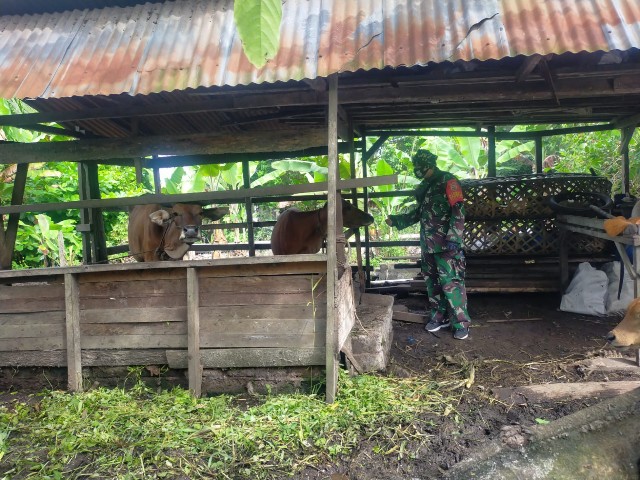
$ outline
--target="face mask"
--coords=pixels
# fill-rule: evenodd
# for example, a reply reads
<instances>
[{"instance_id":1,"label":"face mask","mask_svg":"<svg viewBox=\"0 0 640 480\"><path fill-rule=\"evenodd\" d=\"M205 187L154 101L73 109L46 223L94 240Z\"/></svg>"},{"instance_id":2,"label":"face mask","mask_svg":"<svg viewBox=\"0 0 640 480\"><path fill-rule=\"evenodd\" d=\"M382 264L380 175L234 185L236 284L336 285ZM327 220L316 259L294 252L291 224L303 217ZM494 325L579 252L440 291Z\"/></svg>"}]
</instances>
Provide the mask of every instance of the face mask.
<instances>
[{"instance_id":1,"label":"face mask","mask_svg":"<svg viewBox=\"0 0 640 480\"><path fill-rule=\"evenodd\" d=\"M430 177L433 172L435 167L415 167L414 170L414 175L419 179L426 178ZM428 173L431 172L431 174Z\"/></svg>"}]
</instances>

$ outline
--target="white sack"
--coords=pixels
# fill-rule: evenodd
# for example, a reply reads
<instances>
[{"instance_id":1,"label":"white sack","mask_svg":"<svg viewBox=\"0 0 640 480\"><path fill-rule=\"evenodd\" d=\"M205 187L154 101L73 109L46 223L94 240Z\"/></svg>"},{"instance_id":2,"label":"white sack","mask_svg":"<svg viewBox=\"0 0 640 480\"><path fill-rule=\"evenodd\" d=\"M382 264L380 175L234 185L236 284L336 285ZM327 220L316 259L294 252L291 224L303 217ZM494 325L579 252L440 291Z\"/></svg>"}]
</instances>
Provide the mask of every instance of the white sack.
<instances>
[{"instance_id":1,"label":"white sack","mask_svg":"<svg viewBox=\"0 0 640 480\"><path fill-rule=\"evenodd\" d=\"M605 303L609 281L606 273L593 267L587 262L583 262L578 267L561 301L560 310L564 311L590 315L606 315L606 310Z\"/></svg>"},{"instance_id":2,"label":"white sack","mask_svg":"<svg viewBox=\"0 0 640 480\"><path fill-rule=\"evenodd\" d=\"M606 310L608 314L614 313L626 310L629 304L634 298L633 281L627 271L624 272L623 285L620 295L620 299L618 299L618 294L620 270L620 261L613 262L609 262L603 265L602 269L606 274L608 278L608 284L606 302Z\"/></svg>"}]
</instances>

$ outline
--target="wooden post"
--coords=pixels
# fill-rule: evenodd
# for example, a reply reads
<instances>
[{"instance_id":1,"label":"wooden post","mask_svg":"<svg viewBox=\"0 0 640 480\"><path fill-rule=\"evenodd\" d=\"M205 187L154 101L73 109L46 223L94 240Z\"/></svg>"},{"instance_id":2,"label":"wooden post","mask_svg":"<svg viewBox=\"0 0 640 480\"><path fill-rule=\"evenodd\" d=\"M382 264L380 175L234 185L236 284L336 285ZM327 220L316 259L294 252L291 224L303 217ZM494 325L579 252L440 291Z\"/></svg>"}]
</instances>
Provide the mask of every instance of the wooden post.
<instances>
[{"instance_id":1,"label":"wooden post","mask_svg":"<svg viewBox=\"0 0 640 480\"><path fill-rule=\"evenodd\" d=\"M371 149L367 151L366 144L366 136L363 130L362 137L362 158L363 178L368 178L367 169L367 161L386 141L389 137L389 135L381 135L371 148ZM367 280L366 287L369 287L371 282L370 275L371 269L369 245L370 238L368 229L365 229L365 256L366 274ZM366 188L364 188L363 193L364 211L368 213L368 192Z\"/></svg>"},{"instance_id":2,"label":"wooden post","mask_svg":"<svg viewBox=\"0 0 640 480\"><path fill-rule=\"evenodd\" d=\"M487 128L488 136L488 177L496 177L497 173L496 160L496 145L495 126L490 126Z\"/></svg>"},{"instance_id":3,"label":"wooden post","mask_svg":"<svg viewBox=\"0 0 640 480\"><path fill-rule=\"evenodd\" d=\"M361 293L364 292L366 285L366 280L363 268L362 261L360 230L355 228L354 235L356 246L356 259L358 271L359 288ZM356 175L355 153L354 136L353 123L351 118L348 118L348 124L349 140L348 140L351 176L354 179ZM352 191L352 200L355 206L358 207L357 190L355 187ZM366 207L362 210L366 211Z\"/></svg>"},{"instance_id":4,"label":"wooden post","mask_svg":"<svg viewBox=\"0 0 640 480\"><path fill-rule=\"evenodd\" d=\"M249 256L255 256L255 245L253 225L252 206L252 201L251 197L245 197L245 204L247 227L248 238L249 252ZM250 189L249 161L242 161L243 184L245 189Z\"/></svg>"},{"instance_id":5,"label":"wooden post","mask_svg":"<svg viewBox=\"0 0 640 480\"><path fill-rule=\"evenodd\" d=\"M568 242L570 234L567 229L560 225L559 228L559 256L560 278L560 290L561 294L564 294L567 288L569 283L568 246Z\"/></svg>"},{"instance_id":6,"label":"wooden post","mask_svg":"<svg viewBox=\"0 0 640 480\"><path fill-rule=\"evenodd\" d=\"M538 135L535 139L535 173L543 173L543 149L542 136Z\"/></svg>"},{"instance_id":7,"label":"wooden post","mask_svg":"<svg viewBox=\"0 0 640 480\"><path fill-rule=\"evenodd\" d=\"M20 213L9 214L6 230L4 230L4 224L0 215L0 269L10 270L12 267L12 262L19 223ZM23 202L29 164L17 164L11 201L11 205L21 205Z\"/></svg>"},{"instance_id":8,"label":"wooden post","mask_svg":"<svg viewBox=\"0 0 640 480\"><path fill-rule=\"evenodd\" d=\"M91 245L90 217L88 208L80 208L80 220L81 224L78 229L80 231L82 239L82 246L83 264L91 264L93 259ZM78 176L79 199L82 201L88 199L88 189L86 177L84 173L83 164L79 163L77 168Z\"/></svg>"},{"instance_id":9,"label":"wooden post","mask_svg":"<svg viewBox=\"0 0 640 480\"><path fill-rule=\"evenodd\" d=\"M66 345L67 355L68 383L68 389L73 392L79 392L83 390L82 381L81 342L80 325L80 312L79 289L77 274L64 274L65 296Z\"/></svg>"},{"instance_id":10,"label":"wooden post","mask_svg":"<svg viewBox=\"0 0 640 480\"><path fill-rule=\"evenodd\" d=\"M189 389L194 396L201 397L202 377L202 369L200 349L199 303L199 287L198 274L196 268L187 268L187 313L188 341L188 367Z\"/></svg>"},{"instance_id":11,"label":"wooden post","mask_svg":"<svg viewBox=\"0 0 640 480\"><path fill-rule=\"evenodd\" d=\"M338 81L337 74L329 76L328 119L328 219L327 242L327 311L326 334L326 399L327 403L334 403L337 390L338 372L339 362L337 345L336 324L337 320L336 301L337 268L336 241L336 210L337 174L338 163L337 142Z\"/></svg>"},{"instance_id":12,"label":"wooden post","mask_svg":"<svg viewBox=\"0 0 640 480\"><path fill-rule=\"evenodd\" d=\"M102 211L100 208L81 208L80 213L82 226L78 230L82 232L83 246L83 263L88 263L107 262L108 257L106 248L106 241ZM79 192L81 200L96 199L100 199L99 183L98 178L98 164L82 162L78 166L78 172Z\"/></svg>"},{"instance_id":13,"label":"wooden post","mask_svg":"<svg viewBox=\"0 0 640 480\"><path fill-rule=\"evenodd\" d=\"M92 227L91 230L92 250L94 253L93 261L99 263L107 263L108 259L106 248L106 239L102 209L98 208L89 209L90 222ZM99 184L98 169L98 165L94 163L85 163L83 166L87 179L88 195L90 199L101 199Z\"/></svg>"},{"instance_id":14,"label":"wooden post","mask_svg":"<svg viewBox=\"0 0 640 480\"><path fill-rule=\"evenodd\" d=\"M640 247L634 245L633 250L633 255L632 262L633 268L635 272L633 279L634 298L638 298L640 294L639 289L640 284L638 278L640 274Z\"/></svg>"},{"instance_id":15,"label":"wooden post","mask_svg":"<svg viewBox=\"0 0 640 480\"><path fill-rule=\"evenodd\" d=\"M621 128L621 137L620 152L622 156L622 175L623 191L627 196L630 192L630 175L629 144L633 136L635 126Z\"/></svg>"},{"instance_id":16,"label":"wooden post","mask_svg":"<svg viewBox=\"0 0 640 480\"><path fill-rule=\"evenodd\" d=\"M365 251L365 272L366 278L365 289L369 287L371 283L370 272L371 261L370 254L370 240L369 229L364 229ZM367 162L368 158L366 150L366 136L363 131L361 142L361 152L362 170L363 178L367 178ZM368 213L368 191L365 187L363 190L363 210Z\"/></svg>"},{"instance_id":17,"label":"wooden post","mask_svg":"<svg viewBox=\"0 0 640 480\"><path fill-rule=\"evenodd\" d=\"M161 192L161 182L160 171L159 167L153 167L154 189L154 190L156 194L160 194ZM152 157L154 161L158 159L158 155L153 154L155 155Z\"/></svg>"}]
</instances>

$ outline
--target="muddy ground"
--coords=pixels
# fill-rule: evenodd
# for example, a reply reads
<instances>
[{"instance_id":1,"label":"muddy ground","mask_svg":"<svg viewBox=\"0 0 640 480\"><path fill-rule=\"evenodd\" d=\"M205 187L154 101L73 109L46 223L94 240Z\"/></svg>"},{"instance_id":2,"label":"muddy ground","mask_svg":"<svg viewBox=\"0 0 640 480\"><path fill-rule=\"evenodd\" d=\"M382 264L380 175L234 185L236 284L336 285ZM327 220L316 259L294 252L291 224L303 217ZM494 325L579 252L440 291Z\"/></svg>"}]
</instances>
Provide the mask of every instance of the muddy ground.
<instances>
[{"instance_id":1,"label":"muddy ground","mask_svg":"<svg viewBox=\"0 0 640 480\"><path fill-rule=\"evenodd\" d=\"M426 445L404 445L406 455L400 460L396 452L388 455L376 454L369 442L363 442L355 454L336 463L306 471L295 480L380 480L434 479L443 478L449 468L489 442L500 438L502 427L509 425L531 426L541 421L551 421L600 402L601 398L591 397L585 400L524 401L507 403L495 401L494 392L501 388L546 383L629 380L640 380L640 369L635 373L584 371L581 360L596 357L622 356L635 359L632 352L621 353L607 347L603 336L620 321L621 316L596 317L558 311L560 296L556 294L472 294L469 301L469 310L474 322L468 339L463 341L453 339L450 331L427 333L420 324L394 321L394 336L390 364L385 374L402 376L425 375L435 378L445 378L471 362L475 368L475 381L458 406L460 416L416 418L414 428L431 435ZM396 298L395 304L405 305L414 313L425 313L425 296L413 294L405 298Z\"/></svg>"}]
</instances>

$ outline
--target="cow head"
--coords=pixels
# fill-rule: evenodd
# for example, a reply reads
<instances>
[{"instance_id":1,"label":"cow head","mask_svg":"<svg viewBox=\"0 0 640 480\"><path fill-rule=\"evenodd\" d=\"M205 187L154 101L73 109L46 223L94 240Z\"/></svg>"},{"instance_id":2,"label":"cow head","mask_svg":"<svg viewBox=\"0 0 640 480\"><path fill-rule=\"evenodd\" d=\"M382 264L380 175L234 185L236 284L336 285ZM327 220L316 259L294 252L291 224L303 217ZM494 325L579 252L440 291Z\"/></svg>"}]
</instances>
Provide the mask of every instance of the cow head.
<instances>
[{"instance_id":1,"label":"cow head","mask_svg":"<svg viewBox=\"0 0 640 480\"><path fill-rule=\"evenodd\" d=\"M208 218L211 220L218 220L229 213L229 207L203 209L200 205L188 204L175 204L172 208L162 209L150 213L149 217L153 223L162 226L165 230L162 243L164 252L171 258L176 259L182 258L192 244L201 239L200 230L203 218Z\"/></svg>"},{"instance_id":2,"label":"cow head","mask_svg":"<svg viewBox=\"0 0 640 480\"><path fill-rule=\"evenodd\" d=\"M342 199L342 206L343 226L349 228L355 229L364 226L371 225L374 221L373 216L361 210L346 200Z\"/></svg>"},{"instance_id":3,"label":"cow head","mask_svg":"<svg viewBox=\"0 0 640 480\"><path fill-rule=\"evenodd\" d=\"M631 302L623 319L606 337L608 342L615 347L619 347L640 346L640 298L637 298Z\"/></svg>"}]
</instances>

